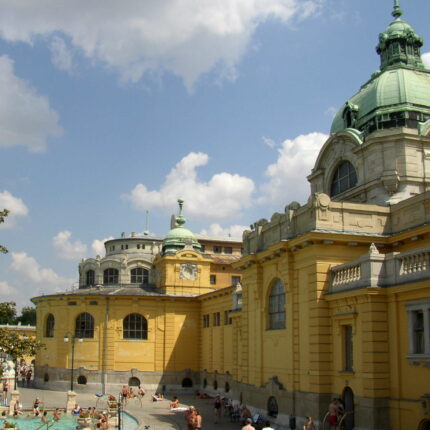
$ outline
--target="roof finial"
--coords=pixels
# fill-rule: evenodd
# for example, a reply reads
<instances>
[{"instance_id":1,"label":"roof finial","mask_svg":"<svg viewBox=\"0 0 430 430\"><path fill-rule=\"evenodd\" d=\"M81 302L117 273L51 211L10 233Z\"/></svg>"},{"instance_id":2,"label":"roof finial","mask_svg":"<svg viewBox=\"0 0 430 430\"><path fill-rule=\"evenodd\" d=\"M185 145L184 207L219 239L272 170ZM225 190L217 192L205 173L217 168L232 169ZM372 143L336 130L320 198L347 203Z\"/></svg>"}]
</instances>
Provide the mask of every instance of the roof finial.
<instances>
[{"instance_id":1,"label":"roof finial","mask_svg":"<svg viewBox=\"0 0 430 430\"><path fill-rule=\"evenodd\" d=\"M149 212L150 211L146 210L146 216L145 229L143 233L145 236L149 235Z\"/></svg>"},{"instance_id":2,"label":"roof finial","mask_svg":"<svg viewBox=\"0 0 430 430\"><path fill-rule=\"evenodd\" d=\"M400 8L399 4L399 0L394 0L394 9L392 13L392 16L396 18L400 18L402 16L403 12Z\"/></svg>"},{"instance_id":3,"label":"roof finial","mask_svg":"<svg viewBox=\"0 0 430 430\"><path fill-rule=\"evenodd\" d=\"M177 201L179 205L179 214L176 218L176 222L178 226L182 226L186 221L185 217L183 217L182 212L184 200L180 198Z\"/></svg>"}]
</instances>

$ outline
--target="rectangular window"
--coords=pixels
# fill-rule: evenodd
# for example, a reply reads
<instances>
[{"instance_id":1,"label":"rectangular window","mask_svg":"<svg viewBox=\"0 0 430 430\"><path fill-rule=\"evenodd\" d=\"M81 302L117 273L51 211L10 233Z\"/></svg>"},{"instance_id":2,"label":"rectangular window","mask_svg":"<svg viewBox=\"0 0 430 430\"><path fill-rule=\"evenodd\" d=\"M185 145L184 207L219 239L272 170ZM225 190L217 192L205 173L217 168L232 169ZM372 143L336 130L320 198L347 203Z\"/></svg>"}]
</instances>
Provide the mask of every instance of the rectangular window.
<instances>
[{"instance_id":1,"label":"rectangular window","mask_svg":"<svg viewBox=\"0 0 430 430\"><path fill-rule=\"evenodd\" d=\"M232 285L234 286L238 286L236 285L240 284L240 278L241 280L240 276L232 276Z\"/></svg>"},{"instance_id":2,"label":"rectangular window","mask_svg":"<svg viewBox=\"0 0 430 430\"><path fill-rule=\"evenodd\" d=\"M214 246L213 248L213 252L216 253L222 253L222 247L220 246Z\"/></svg>"},{"instance_id":3,"label":"rectangular window","mask_svg":"<svg viewBox=\"0 0 430 430\"><path fill-rule=\"evenodd\" d=\"M353 333L351 325L345 325L343 326L344 360L344 371L351 372L353 371Z\"/></svg>"},{"instance_id":4,"label":"rectangular window","mask_svg":"<svg viewBox=\"0 0 430 430\"><path fill-rule=\"evenodd\" d=\"M213 325L216 326L220 326L220 312L217 312L213 314Z\"/></svg>"},{"instance_id":5,"label":"rectangular window","mask_svg":"<svg viewBox=\"0 0 430 430\"><path fill-rule=\"evenodd\" d=\"M211 285L215 285L216 283L216 275L210 275L210 283Z\"/></svg>"},{"instance_id":6,"label":"rectangular window","mask_svg":"<svg viewBox=\"0 0 430 430\"><path fill-rule=\"evenodd\" d=\"M123 250L124 249L124 245L121 245L121 250Z\"/></svg>"},{"instance_id":7,"label":"rectangular window","mask_svg":"<svg viewBox=\"0 0 430 430\"><path fill-rule=\"evenodd\" d=\"M413 342L413 354L425 354L425 345L424 316L424 312L421 310L412 312L413 324L412 332Z\"/></svg>"},{"instance_id":8,"label":"rectangular window","mask_svg":"<svg viewBox=\"0 0 430 430\"><path fill-rule=\"evenodd\" d=\"M137 244L137 249L140 249L140 244Z\"/></svg>"},{"instance_id":9,"label":"rectangular window","mask_svg":"<svg viewBox=\"0 0 430 430\"><path fill-rule=\"evenodd\" d=\"M232 247L224 247L224 253L227 254L232 254L233 250Z\"/></svg>"},{"instance_id":10,"label":"rectangular window","mask_svg":"<svg viewBox=\"0 0 430 430\"><path fill-rule=\"evenodd\" d=\"M67 304L70 306L75 306L77 304L76 301L69 301Z\"/></svg>"},{"instance_id":11,"label":"rectangular window","mask_svg":"<svg viewBox=\"0 0 430 430\"><path fill-rule=\"evenodd\" d=\"M201 245L201 252L204 253L205 251L205 245Z\"/></svg>"},{"instance_id":12,"label":"rectangular window","mask_svg":"<svg viewBox=\"0 0 430 430\"><path fill-rule=\"evenodd\" d=\"M426 299L418 302L410 302L406 304L409 322L408 324L409 338L409 355L418 355L427 361L430 361L430 300Z\"/></svg>"},{"instance_id":13,"label":"rectangular window","mask_svg":"<svg viewBox=\"0 0 430 430\"><path fill-rule=\"evenodd\" d=\"M231 325L232 323L232 318L230 316L230 310L229 312L228 310L224 312L224 325Z\"/></svg>"},{"instance_id":14,"label":"rectangular window","mask_svg":"<svg viewBox=\"0 0 430 430\"><path fill-rule=\"evenodd\" d=\"M205 314L207 315L203 315L203 328L208 328L210 324L210 318L209 314Z\"/></svg>"},{"instance_id":15,"label":"rectangular window","mask_svg":"<svg viewBox=\"0 0 430 430\"><path fill-rule=\"evenodd\" d=\"M96 301L91 301L90 300L89 305L98 305L98 302Z\"/></svg>"}]
</instances>

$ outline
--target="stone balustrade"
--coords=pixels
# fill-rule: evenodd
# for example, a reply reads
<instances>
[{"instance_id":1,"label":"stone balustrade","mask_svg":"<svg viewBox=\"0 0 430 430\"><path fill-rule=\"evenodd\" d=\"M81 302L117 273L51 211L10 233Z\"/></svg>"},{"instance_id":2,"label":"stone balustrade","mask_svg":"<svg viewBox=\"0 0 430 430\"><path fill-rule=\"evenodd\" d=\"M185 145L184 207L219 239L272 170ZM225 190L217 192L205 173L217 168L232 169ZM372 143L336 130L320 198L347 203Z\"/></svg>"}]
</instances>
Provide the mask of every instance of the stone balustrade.
<instances>
[{"instance_id":1,"label":"stone balustrade","mask_svg":"<svg viewBox=\"0 0 430 430\"><path fill-rule=\"evenodd\" d=\"M330 284L328 290L329 293L337 293L359 288L372 288L385 287L402 284L410 282L418 282L430 279L430 247L423 248L407 252L399 253L380 254L373 244L368 253L356 260L340 265L331 267Z\"/></svg>"}]
</instances>

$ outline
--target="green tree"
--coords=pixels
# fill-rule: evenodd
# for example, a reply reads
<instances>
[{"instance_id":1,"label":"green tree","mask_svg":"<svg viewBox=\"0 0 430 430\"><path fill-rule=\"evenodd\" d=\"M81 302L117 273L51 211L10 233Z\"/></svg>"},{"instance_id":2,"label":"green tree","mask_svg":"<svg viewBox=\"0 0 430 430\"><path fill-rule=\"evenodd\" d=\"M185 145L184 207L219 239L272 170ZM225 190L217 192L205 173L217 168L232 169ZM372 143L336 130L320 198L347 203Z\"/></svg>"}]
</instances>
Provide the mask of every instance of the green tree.
<instances>
[{"instance_id":1,"label":"green tree","mask_svg":"<svg viewBox=\"0 0 430 430\"><path fill-rule=\"evenodd\" d=\"M5 209L2 211L0 211L0 224L4 222L4 218L9 214L9 210ZM3 253L8 253L8 251L6 247L2 245L0 245L0 252Z\"/></svg>"},{"instance_id":2,"label":"green tree","mask_svg":"<svg viewBox=\"0 0 430 430\"><path fill-rule=\"evenodd\" d=\"M21 313L21 314L17 319L16 317L16 321L21 323L23 325L30 325L35 326L36 324L36 309L33 307L23 307Z\"/></svg>"},{"instance_id":3,"label":"green tree","mask_svg":"<svg viewBox=\"0 0 430 430\"><path fill-rule=\"evenodd\" d=\"M0 305L0 324L15 324L16 322L16 303L14 302L1 302Z\"/></svg>"},{"instance_id":4,"label":"green tree","mask_svg":"<svg viewBox=\"0 0 430 430\"><path fill-rule=\"evenodd\" d=\"M17 366L18 360L26 356L34 356L40 349L44 348L44 344L32 337L23 336L16 332L6 328L0 328L0 350L11 357L15 364L15 387L16 389Z\"/></svg>"},{"instance_id":5,"label":"green tree","mask_svg":"<svg viewBox=\"0 0 430 430\"><path fill-rule=\"evenodd\" d=\"M0 349L5 353L12 357L15 361L26 356L34 356L37 352L39 350L44 347L44 344L32 337L23 336L16 332L6 328L0 328Z\"/></svg>"}]
</instances>

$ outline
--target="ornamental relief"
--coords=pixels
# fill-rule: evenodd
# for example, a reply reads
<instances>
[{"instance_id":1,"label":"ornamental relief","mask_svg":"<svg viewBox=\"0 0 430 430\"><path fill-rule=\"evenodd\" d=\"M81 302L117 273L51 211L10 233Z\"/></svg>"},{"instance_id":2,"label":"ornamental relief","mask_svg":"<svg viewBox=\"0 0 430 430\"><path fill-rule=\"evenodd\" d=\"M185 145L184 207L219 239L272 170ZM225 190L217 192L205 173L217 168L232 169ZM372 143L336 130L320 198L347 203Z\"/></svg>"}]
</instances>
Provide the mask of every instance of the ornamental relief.
<instances>
[{"instance_id":1,"label":"ornamental relief","mask_svg":"<svg viewBox=\"0 0 430 430\"><path fill-rule=\"evenodd\" d=\"M193 281L198 279L198 267L196 264L188 263L184 263L180 265L179 275L179 279L184 280L193 280Z\"/></svg>"}]
</instances>

